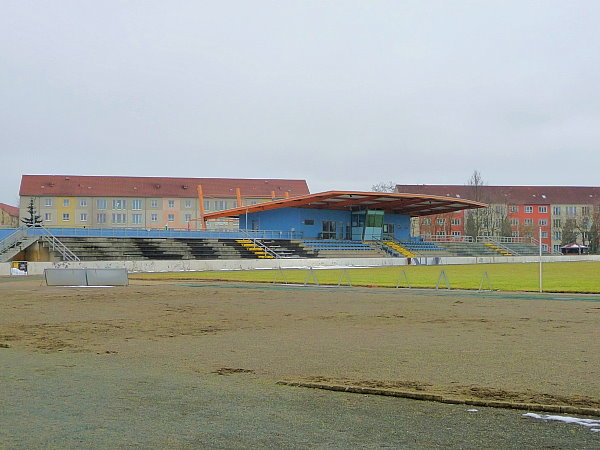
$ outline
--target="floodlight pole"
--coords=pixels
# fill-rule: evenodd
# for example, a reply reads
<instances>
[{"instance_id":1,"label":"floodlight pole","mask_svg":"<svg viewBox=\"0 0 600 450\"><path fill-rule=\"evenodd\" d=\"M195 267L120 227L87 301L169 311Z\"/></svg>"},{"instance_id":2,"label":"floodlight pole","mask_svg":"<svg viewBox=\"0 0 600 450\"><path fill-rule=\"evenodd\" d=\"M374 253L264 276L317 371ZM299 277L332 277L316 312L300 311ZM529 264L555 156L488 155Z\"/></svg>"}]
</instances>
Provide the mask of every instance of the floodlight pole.
<instances>
[{"instance_id":1,"label":"floodlight pole","mask_svg":"<svg viewBox=\"0 0 600 450\"><path fill-rule=\"evenodd\" d=\"M540 226L539 231L539 236L538 234L539 242L539 291L540 293L543 291L543 287L542 256L542 229Z\"/></svg>"}]
</instances>

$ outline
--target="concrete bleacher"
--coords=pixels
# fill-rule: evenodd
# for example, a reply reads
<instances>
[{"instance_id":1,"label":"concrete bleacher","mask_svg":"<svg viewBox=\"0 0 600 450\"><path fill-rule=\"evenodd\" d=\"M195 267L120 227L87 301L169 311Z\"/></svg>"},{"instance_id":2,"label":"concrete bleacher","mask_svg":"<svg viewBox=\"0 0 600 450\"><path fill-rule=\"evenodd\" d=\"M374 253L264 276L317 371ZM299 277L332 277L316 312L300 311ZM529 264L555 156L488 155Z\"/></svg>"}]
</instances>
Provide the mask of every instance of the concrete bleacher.
<instances>
[{"instance_id":1,"label":"concrete bleacher","mask_svg":"<svg viewBox=\"0 0 600 450\"><path fill-rule=\"evenodd\" d=\"M83 261L124 260L193 260L216 259L256 259L257 255L234 239L155 238L99 237L63 236L60 241ZM263 240L262 243L267 246L280 257L287 258L301 258L318 257L318 252L312 249L303 247L301 241L281 240ZM60 260L60 255L48 245L52 260Z\"/></svg>"},{"instance_id":2,"label":"concrete bleacher","mask_svg":"<svg viewBox=\"0 0 600 450\"><path fill-rule=\"evenodd\" d=\"M435 243L430 241L416 240L406 240L402 241L398 241L399 245L409 251L416 256L450 256L450 253Z\"/></svg>"},{"instance_id":3,"label":"concrete bleacher","mask_svg":"<svg viewBox=\"0 0 600 450\"><path fill-rule=\"evenodd\" d=\"M502 256L495 250L487 246L483 243L477 242L437 242L436 244L443 249L446 255L439 255L442 256L477 257L484 256L490 256L495 257Z\"/></svg>"},{"instance_id":4,"label":"concrete bleacher","mask_svg":"<svg viewBox=\"0 0 600 450\"><path fill-rule=\"evenodd\" d=\"M323 258L372 257L380 258L389 256L386 252L380 249L375 245L356 240L339 240L328 239L324 240L301 240L303 247L311 249L317 253L317 257Z\"/></svg>"}]
</instances>

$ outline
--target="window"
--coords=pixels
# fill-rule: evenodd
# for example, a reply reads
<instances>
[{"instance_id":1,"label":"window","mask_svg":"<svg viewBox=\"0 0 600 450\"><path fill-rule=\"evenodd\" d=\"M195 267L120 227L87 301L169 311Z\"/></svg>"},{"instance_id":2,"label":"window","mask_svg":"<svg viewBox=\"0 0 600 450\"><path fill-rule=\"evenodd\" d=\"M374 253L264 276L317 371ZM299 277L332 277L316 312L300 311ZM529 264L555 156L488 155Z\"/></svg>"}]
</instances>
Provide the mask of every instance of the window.
<instances>
[{"instance_id":1,"label":"window","mask_svg":"<svg viewBox=\"0 0 600 450\"><path fill-rule=\"evenodd\" d=\"M566 206L565 209L565 214L568 216L573 216L577 214L577 207L575 206Z\"/></svg>"},{"instance_id":2,"label":"window","mask_svg":"<svg viewBox=\"0 0 600 450\"><path fill-rule=\"evenodd\" d=\"M446 219L444 218L437 218L436 221L437 225L443 225L441 226L445 225L446 221Z\"/></svg>"},{"instance_id":3,"label":"window","mask_svg":"<svg viewBox=\"0 0 600 450\"><path fill-rule=\"evenodd\" d=\"M191 220L191 214L185 214L185 222L190 222Z\"/></svg>"},{"instance_id":4,"label":"window","mask_svg":"<svg viewBox=\"0 0 600 450\"><path fill-rule=\"evenodd\" d=\"M126 214L120 213L113 213L112 216L112 223L115 224L125 224L126 222Z\"/></svg>"},{"instance_id":5,"label":"window","mask_svg":"<svg viewBox=\"0 0 600 450\"><path fill-rule=\"evenodd\" d=\"M589 206L582 206L581 209L581 214L585 216L588 216L590 214L590 210Z\"/></svg>"},{"instance_id":6,"label":"window","mask_svg":"<svg viewBox=\"0 0 600 450\"><path fill-rule=\"evenodd\" d=\"M80 216L80 221L83 222L87 222L87 217L88 217L87 213L81 213Z\"/></svg>"},{"instance_id":7,"label":"window","mask_svg":"<svg viewBox=\"0 0 600 450\"><path fill-rule=\"evenodd\" d=\"M322 231L321 235L323 239L335 239L336 237L336 222L334 221L323 221L322 224Z\"/></svg>"},{"instance_id":8,"label":"window","mask_svg":"<svg viewBox=\"0 0 600 450\"><path fill-rule=\"evenodd\" d=\"M539 219L538 224L540 226L547 226L547 219Z\"/></svg>"},{"instance_id":9,"label":"window","mask_svg":"<svg viewBox=\"0 0 600 450\"><path fill-rule=\"evenodd\" d=\"M115 210L122 210L126 209L126 200L120 199L116 199L112 201L112 209ZM117 223L115 222L113 221L113 223Z\"/></svg>"},{"instance_id":10,"label":"window","mask_svg":"<svg viewBox=\"0 0 600 450\"><path fill-rule=\"evenodd\" d=\"M142 208L142 200L138 199L134 199L133 201L132 199L132 210L141 210Z\"/></svg>"},{"instance_id":11,"label":"window","mask_svg":"<svg viewBox=\"0 0 600 450\"><path fill-rule=\"evenodd\" d=\"M525 213L533 213L533 206L525 206Z\"/></svg>"},{"instance_id":12,"label":"window","mask_svg":"<svg viewBox=\"0 0 600 450\"><path fill-rule=\"evenodd\" d=\"M142 214L139 214L135 213L137 214L132 214L132 224L141 224L142 222Z\"/></svg>"},{"instance_id":13,"label":"window","mask_svg":"<svg viewBox=\"0 0 600 450\"><path fill-rule=\"evenodd\" d=\"M63 213L63 219L61 220L65 221L69 221L70 219L70 214L68 213Z\"/></svg>"},{"instance_id":14,"label":"window","mask_svg":"<svg viewBox=\"0 0 600 450\"><path fill-rule=\"evenodd\" d=\"M431 219L429 218L425 218L422 220L422 224L425 225L430 225L431 223Z\"/></svg>"},{"instance_id":15,"label":"window","mask_svg":"<svg viewBox=\"0 0 600 450\"><path fill-rule=\"evenodd\" d=\"M106 214L104 213L98 213L97 216L97 223L100 224L106 223Z\"/></svg>"},{"instance_id":16,"label":"window","mask_svg":"<svg viewBox=\"0 0 600 450\"><path fill-rule=\"evenodd\" d=\"M546 231L542 231L541 236L543 238L548 238L548 232Z\"/></svg>"},{"instance_id":17,"label":"window","mask_svg":"<svg viewBox=\"0 0 600 450\"><path fill-rule=\"evenodd\" d=\"M158 214L154 213L152 213L151 216L151 221L153 222L157 222L158 220Z\"/></svg>"},{"instance_id":18,"label":"window","mask_svg":"<svg viewBox=\"0 0 600 450\"><path fill-rule=\"evenodd\" d=\"M511 233L512 237L519 237L519 232L517 231L512 231Z\"/></svg>"},{"instance_id":19,"label":"window","mask_svg":"<svg viewBox=\"0 0 600 450\"><path fill-rule=\"evenodd\" d=\"M558 228L560 228L562 226L562 222L560 218L558 219L553 219L553 227Z\"/></svg>"},{"instance_id":20,"label":"window","mask_svg":"<svg viewBox=\"0 0 600 450\"><path fill-rule=\"evenodd\" d=\"M168 200L168 208L175 208L175 201L173 200Z\"/></svg>"},{"instance_id":21,"label":"window","mask_svg":"<svg viewBox=\"0 0 600 450\"><path fill-rule=\"evenodd\" d=\"M559 206L554 206L553 209L553 214L556 215L561 215L561 207Z\"/></svg>"},{"instance_id":22,"label":"window","mask_svg":"<svg viewBox=\"0 0 600 450\"><path fill-rule=\"evenodd\" d=\"M515 218L511 218L510 220L511 226L518 226L519 224L519 219Z\"/></svg>"},{"instance_id":23,"label":"window","mask_svg":"<svg viewBox=\"0 0 600 450\"><path fill-rule=\"evenodd\" d=\"M539 206L538 208L538 212L541 213L547 213L547 206Z\"/></svg>"},{"instance_id":24,"label":"window","mask_svg":"<svg viewBox=\"0 0 600 450\"><path fill-rule=\"evenodd\" d=\"M305 224L303 225L314 225L314 220L312 219L305 219L303 223Z\"/></svg>"},{"instance_id":25,"label":"window","mask_svg":"<svg viewBox=\"0 0 600 450\"><path fill-rule=\"evenodd\" d=\"M215 203L215 210L218 210L216 211L227 209L227 202L223 200L216 200Z\"/></svg>"},{"instance_id":26,"label":"window","mask_svg":"<svg viewBox=\"0 0 600 450\"><path fill-rule=\"evenodd\" d=\"M556 240L561 240L562 238L562 233L559 231L555 231L553 234L553 238Z\"/></svg>"},{"instance_id":27,"label":"window","mask_svg":"<svg viewBox=\"0 0 600 450\"><path fill-rule=\"evenodd\" d=\"M457 226L461 224L461 219L457 218L453 218L452 220L451 218L451 223L452 225L456 225Z\"/></svg>"},{"instance_id":28,"label":"window","mask_svg":"<svg viewBox=\"0 0 600 450\"><path fill-rule=\"evenodd\" d=\"M63 199L63 207L69 207L70 205L70 199Z\"/></svg>"},{"instance_id":29,"label":"window","mask_svg":"<svg viewBox=\"0 0 600 450\"><path fill-rule=\"evenodd\" d=\"M87 199L80 199L80 207L87 207Z\"/></svg>"},{"instance_id":30,"label":"window","mask_svg":"<svg viewBox=\"0 0 600 450\"><path fill-rule=\"evenodd\" d=\"M50 213L45 213L44 216L44 221L51 221L52 219L52 214Z\"/></svg>"},{"instance_id":31,"label":"window","mask_svg":"<svg viewBox=\"0 0 600 450\"><path fill-rule=\"evenodd\" d=\"M210 201L208 200L204 200L204 209L206 210L210 210Z\"/></svg>"},{"instance_id":32,"label":"window","mask_svg":"<svg viewBox=\"0 0 600 450\"><path fill-rule=\"evenodd\" d=\"M461 232L459 231L453 231L451 232L452 236L461 236Z\"/></svg>"},{"instance_id":33,"label":"window","mask_svg":"<svg viewBox=\"0 0 600 450\"><path fill-rule=\"evenodd\" d=\"M173 214L168 214L168 221L170 222L174 222L175 220L175 215Z\"/></svg>"},{"instance_id":34,"label":"window","mask_svg":"<svg viewBox=\"0 0 600 450\"><path fill-rule=\"evenodd\" d=\"M542 250L546 252L548 251L548 245L543 243L542 244Z\"/></svg>"},{"instance_id":35,"label":"window","mask_svg":"<svg viewBox=\"0 0 600 450\"><path fill-rule=\"evenodd\" d=\"M533 225L533 220L530 218L526 218L524 221L524 223L526 226L529 225Z\"/></svg>"},{"instance_id":36,"label":"window","mask_svg":"<svg viewBox=\"0 0 600 450\"><path fill-rule=\"evenodd\" d=\"M511 205L510 208L510 212L515 213L519 212L519 207L516 205Z\"/></svg>"},{"instance_id":37,"label":"window","mask_svg":"<svg viewBox=\"0 0 600 450\"><path fill-rule=\"evenodd\" d=\"M505 207L501 205L496 205L495 207L495 211L497 214L504 215L505 213Z\"/></svg>"},{"instance_id":38,"label":"window","mask_svg":"<svg viewBox=\"0 0 600 450\"><path fill-rule=\"evenodd\" d=\"M150 201L150 204L151 208L157 208L158 206L158 200L154 199Z\"/></svg>"},{"instance_id":39,"label":"window","mask_svg":"<svg viewBox=\"0 0 600 450\"><path fill-rule=\"evenodd\" d=\"M191 200L185 200L184 206L188 209L191 208L192 202Z\"/></svg>"},{"instance_id":40,"label":"window","mask_svg":"<svg viewBox=\"0 0 600 450\"><path fill-rule=\"evenodd\" d=\"M560 253L561 251L561 246L559 243L558 245L554 245L553 247L555 252Z\"/></svg>"},{"instance_id":41,"label":"window","mask_svg":"<svg viewBox=\"0 0 600 450\"><path fill-rule=\"evenodd\" d=\"M107 200L105 199L98 199L97 202L97 209L100 210L105 210L107 207Z\"/></svg>"},{"instance_id":42,"label":"window","mask_svg":"<svg viewBox=\"0 0 600 450\"><path fill-rule=\"evenodd\" d=\"M445 232L443 231L438 231L437 230L436 235L441 236L445 236Z\"/></svg>"},{"instance_id":43,"label":"window","mask_svg":"<svg viewBox=\"0 0 600 450\"><path fill-rule=\"evenodd\" d=\"M52 205L52 199L48 198L46 199L45 200L45 206L47 207L51 207Z\"/></svg>"}]
</instances>

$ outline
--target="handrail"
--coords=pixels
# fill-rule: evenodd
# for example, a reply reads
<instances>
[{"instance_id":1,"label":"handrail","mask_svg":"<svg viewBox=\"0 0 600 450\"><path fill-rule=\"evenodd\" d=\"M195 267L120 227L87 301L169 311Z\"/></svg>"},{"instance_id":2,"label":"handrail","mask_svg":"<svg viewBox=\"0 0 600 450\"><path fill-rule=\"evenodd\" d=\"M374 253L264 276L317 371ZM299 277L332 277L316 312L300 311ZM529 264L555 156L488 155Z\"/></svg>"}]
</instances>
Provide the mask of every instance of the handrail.
<instances>
[{"instance_id":1,"label":"handrail","mask_svg":"<svg viewBox=\"0 0 600 450\"><path fill-rule=\"evenodd\" d=\"M27 236L26 227L22 226L16 229L16 230L1 241L0 242L0 254L4 253L25 237Z\"/></svg>"},{"instance_id":2,"label":"handrail","mask_svg":"<svg viewBox=\"0 0 600 450\"><path fill-rule=\"evenodd\" d=\"M503 244L494 240L490 239L489 242L495 246L497 248L513 255L514 256L520 256L519 252L511 248L510 248Z\"/></svg>"},{"instance_id":3,"label":"handrail","mask_svg":"<svg viewBox=\"0 0 600 450\"><path fill-rule=\"evenodd\" d=\"M244 234L248 235L248 239L252 239L254 245L259 247L263 249L266 253L274 257L275 258L281 258L282 256L269 247L258 239L254 237L254 238L250 236L247 234L247 230L243 230Z\"/></svg>"},{"instance_id":4,"label":"handrail","mask_svg":"<svg viewBox=\"0 0 600 450\"><path fill-rule=\"evenodd\" d=\"M437 235L425 234L420 236L424 241L439 242L474 242L473 236L463 235L456 236L454 235Z\"/></svg>"},{"instance_id":5,"label":"handrail","mask_svg":"<svg viewBox=\"0 0 600 450\"><path fill-rule=\"evenodd\" d=\"M57 249L63 258L64 261L80 261L80 258L78 257L46 228L42 226L37 228L43 229L46 234L41 236L41 238L50 242L53 249Z\"/></svg>"},{"instance_id":6,"label":"handrail","mask_svg":"<svg viewBox=\"0 0 600 450\"><path fill-rule=\"evenodd\" d=\"M383 239L374 239L370 242L372 242L380 249L388 253L393 257L405 257L397 251L383 242ZM388 240L392 241L397 243L395 239L386 237L385 239Z\"/></svg>"}]
</instances>

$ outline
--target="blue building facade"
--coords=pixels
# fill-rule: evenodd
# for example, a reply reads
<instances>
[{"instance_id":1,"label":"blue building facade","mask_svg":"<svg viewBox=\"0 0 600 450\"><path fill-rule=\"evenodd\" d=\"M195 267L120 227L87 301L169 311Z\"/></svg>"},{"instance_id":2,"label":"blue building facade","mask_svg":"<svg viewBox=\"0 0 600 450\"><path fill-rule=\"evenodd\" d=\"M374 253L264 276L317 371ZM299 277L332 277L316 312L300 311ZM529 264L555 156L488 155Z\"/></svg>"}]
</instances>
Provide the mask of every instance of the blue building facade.
<instances>
[{"instance_id":1,"label":"blue building facade","mask_svg":"<svg viewBox=\"0 0 600 450\"><path fill-rule=\"evenodd\" d=\"M239 215L239 225L241 229L254 230L275 230L289 233L291 231L305 239L342 239L365 240L379 239L388 234L399 240L404 240L410 238L410 216L402 214L392 214L374 210L355 211L330 209L302 208L287 207Z\"/></svg>"}]
</instances>

